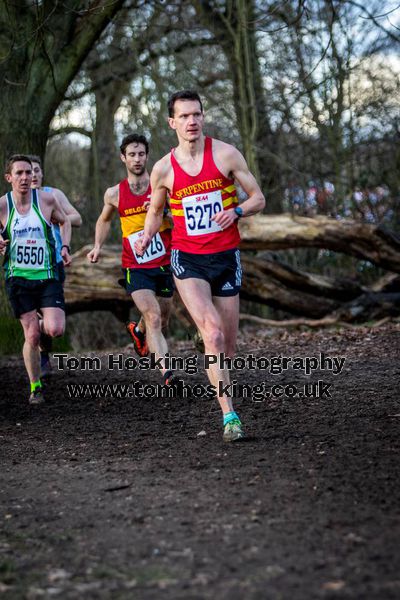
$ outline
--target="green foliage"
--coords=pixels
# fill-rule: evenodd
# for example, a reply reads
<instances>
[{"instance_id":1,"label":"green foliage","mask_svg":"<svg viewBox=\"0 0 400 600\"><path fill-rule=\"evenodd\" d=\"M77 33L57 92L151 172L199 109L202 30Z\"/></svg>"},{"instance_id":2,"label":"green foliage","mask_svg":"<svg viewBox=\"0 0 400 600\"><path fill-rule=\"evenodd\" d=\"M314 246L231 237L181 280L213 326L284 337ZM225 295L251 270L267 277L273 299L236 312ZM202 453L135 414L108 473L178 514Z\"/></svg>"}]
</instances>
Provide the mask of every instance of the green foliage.
<instances>
[{"instance_id":1,"label":"green foliage","mask_svg":"<svg viewBox=\"0 0 400 600\"><path fill-rule=\"evenodd\" d=\"M11 308L5 291L4 280L0 279L0 354L13 354L17 353L21 350L23 342L23 332L20 324L13 316Z\"/></svg>"},{"instance_id":2,"label":"green foliage","mask_svg":"<svg viewBox=\"0 0 400 600\"><path fill-rule=\"evenodd\" d=\"M21 351L23 344L23 332L20 323L15 318L2 315L0 319L0 354L5 355L16 354Z\"/></svg>"},{"instance_id":3,"label":"green foliage","mask_svg":"<svg viewBox=\"0 0 400 600\"><path fill-rule=\"evenodd\" d=\"M9 559L4 559L0 564L0 581L5 584L10 584L14 582L16 577L16 573L15 564Z\"/></svg>"}]
</instances>

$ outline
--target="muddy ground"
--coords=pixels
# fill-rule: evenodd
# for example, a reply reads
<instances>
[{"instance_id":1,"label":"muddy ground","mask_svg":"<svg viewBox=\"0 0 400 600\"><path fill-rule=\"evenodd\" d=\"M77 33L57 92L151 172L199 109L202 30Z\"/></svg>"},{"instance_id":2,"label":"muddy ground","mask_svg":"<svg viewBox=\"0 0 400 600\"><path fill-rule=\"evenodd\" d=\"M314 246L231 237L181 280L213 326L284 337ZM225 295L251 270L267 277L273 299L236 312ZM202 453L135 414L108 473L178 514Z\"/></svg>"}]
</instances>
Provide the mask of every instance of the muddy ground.
<instances>
[{"instance_id":1,"label":"muddy ground","mask_svg":"<svg viewBox=\"0 0 400 600\"><path fill-rule=\"evenodd\" d=\"M1 358L0 598L223 599L296 599L331 598L380 599L400 597L400 451L399 424L400 324L392 323L374 329L365 327L326 332L292 333L247 330L240 338L239 355L301 357L327 355L347 358L340 374L318 369L309 378L300 370L289 369L278 376L264 370L236 371L239 382L301 385L321 379L332 396L237 400L236 404L249 435L247 443L223 444L219 411L214 400L189 398L68 398L68 383L119 383L159 381L155 371L114 372L103 366L100 371L56 371L46 386L47 404L35 409L27 405L27 381L21 358ZM172 344L173 353L186 357L194 352L189 341ZM191 384L207 384L203 370L184 379Z\"/></svg>"}]
</instances>

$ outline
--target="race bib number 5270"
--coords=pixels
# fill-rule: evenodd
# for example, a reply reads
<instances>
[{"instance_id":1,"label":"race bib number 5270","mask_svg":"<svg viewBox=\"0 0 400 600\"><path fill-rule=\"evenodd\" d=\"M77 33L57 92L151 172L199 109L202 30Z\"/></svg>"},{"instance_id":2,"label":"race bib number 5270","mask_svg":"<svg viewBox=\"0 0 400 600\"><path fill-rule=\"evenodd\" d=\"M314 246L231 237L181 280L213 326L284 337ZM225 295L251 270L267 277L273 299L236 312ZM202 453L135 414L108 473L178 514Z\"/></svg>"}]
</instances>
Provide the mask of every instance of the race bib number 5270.
<instances>
[{"instance_id":1,"label":"race bib number 5270","mask_svg":"<svg viewBox=\"0 0 400 600\"><path fill-rule=\"evenodd\" d=\"M182 200L182 204L185 218L186 230L188 236L202 235L221 231L221 227L212 219L214 215L223 210L222 196L220 191L212 191L214 192L187 197Z\"/></svg>"}]
</instances>

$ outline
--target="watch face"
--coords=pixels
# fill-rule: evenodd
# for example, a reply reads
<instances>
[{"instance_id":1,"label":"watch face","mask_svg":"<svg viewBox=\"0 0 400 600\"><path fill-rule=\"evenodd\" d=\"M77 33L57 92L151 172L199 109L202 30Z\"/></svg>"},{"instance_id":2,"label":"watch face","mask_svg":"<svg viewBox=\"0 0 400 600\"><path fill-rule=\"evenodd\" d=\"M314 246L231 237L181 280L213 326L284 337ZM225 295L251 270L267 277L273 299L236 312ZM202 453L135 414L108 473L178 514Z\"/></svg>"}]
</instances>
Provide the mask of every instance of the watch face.
<instances>
[{"instance_id":1,"label":"watch face","mask_svg":"<svg viewBox=\"0 0 400 600\"><path fill-rule=\"evenodd\" d=\"M243 211L240 207L236 207L234 210L236 214L237 214L239 218L242 217L243 213Z\"/></svg>"}]
</instances>

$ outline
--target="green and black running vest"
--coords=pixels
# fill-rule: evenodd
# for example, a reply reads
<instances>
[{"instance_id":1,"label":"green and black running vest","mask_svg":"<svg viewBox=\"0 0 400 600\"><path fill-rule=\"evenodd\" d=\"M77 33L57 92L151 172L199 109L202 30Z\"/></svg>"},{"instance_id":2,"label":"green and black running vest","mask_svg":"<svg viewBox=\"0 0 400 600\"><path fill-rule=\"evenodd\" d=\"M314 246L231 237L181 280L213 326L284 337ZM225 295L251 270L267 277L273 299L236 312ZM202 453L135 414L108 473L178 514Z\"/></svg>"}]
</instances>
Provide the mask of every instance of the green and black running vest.
<instances>
[{"instance_id":1,"label":"green and black running vest","mask_svg":"<svg viewBox=\"0 0 400 600\"><path fill-rule=\"evenodd\" d=\"M20 277L30 280L41 280L57 278L55 267L56 261L55 242L51 225L45 219L39 206L37 190L32 190L30 211L23 215L18 213L11 192L7 192L8 217L2 233L3 238L10 241L6 249L4 264L6 279L13 277Z\"/></svg>"}]
</instances>

